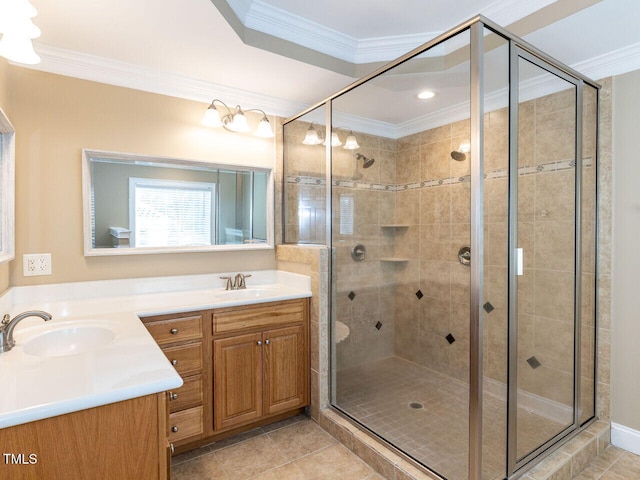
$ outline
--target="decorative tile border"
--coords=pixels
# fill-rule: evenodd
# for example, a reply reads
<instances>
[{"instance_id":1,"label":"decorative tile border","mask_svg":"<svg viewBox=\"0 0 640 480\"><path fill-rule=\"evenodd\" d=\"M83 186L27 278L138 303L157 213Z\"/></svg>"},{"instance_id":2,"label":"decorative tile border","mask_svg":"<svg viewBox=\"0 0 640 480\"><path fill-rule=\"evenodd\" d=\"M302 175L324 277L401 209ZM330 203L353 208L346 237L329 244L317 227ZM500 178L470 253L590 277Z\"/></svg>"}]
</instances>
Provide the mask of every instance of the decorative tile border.
<instances>
[{"instance_id":1,"label":"decorative tile border","mask_svg":"<svg viewBox=\"0 0 640 480\"><path fill-rule=\"evenodd\" d=\"M470 174L465 176L444 178L417 182L398 184L372 183L350 180L332 180L331 184L335 187L350 188L361 190L365 190L386 191L393 192L426 188L470 182ZM564 160L542 164L535 166L525 166L518 169L518 175L528 175L575 169L576 164L575 160ZM311 176L293 176L290 175L286 177L287 183L311 186L326 186L326 178L322 178ZM485 173L483 178L488 179L508 178L508 169L501 169ZM583 167L590 167L593 165L592 158L588 157L583 160Z\"/></svg>"}]
</instances>

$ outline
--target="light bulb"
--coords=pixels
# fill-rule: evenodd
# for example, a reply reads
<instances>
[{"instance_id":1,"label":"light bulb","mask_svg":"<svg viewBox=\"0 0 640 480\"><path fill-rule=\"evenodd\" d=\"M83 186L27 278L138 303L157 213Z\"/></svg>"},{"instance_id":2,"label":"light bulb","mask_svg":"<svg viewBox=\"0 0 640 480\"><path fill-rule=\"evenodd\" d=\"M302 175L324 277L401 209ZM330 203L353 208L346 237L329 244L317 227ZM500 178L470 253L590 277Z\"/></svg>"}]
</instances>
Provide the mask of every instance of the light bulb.
<instances>
[{"instance_id":1,"label":"light bulb","mask_svg":"<svg viewBox=\"0 0 640 480\"><path fill-rule=\"evenodd\" d=\"M13 62L32 65L40 63L41 60L34 50L32 42L29 38L19 37L4 33L0 42L0 56L2 56Z\"/></svg>"},{"instance_id":2,"label":"light bulb","mask_svg":"<svg viewBox=\"0 0 640 480\"><path fill-rule=\"evenodd\" d=\"M270 123L265 115L260 121L257 128L255 135L262 138L271 138L275 136L271 128Z\"/></svg>"},{"instance_id":3,"label":"light bulb","mask_svg":"<svg viewBox=\"0 0 640 480\"><path fill-rule=\"evenodd\" d=\"M216 107L212 104L207 108L201 121L201 124L204 126L216 128L216 127L220 127L223 125Z\"/></svg>"},{"instance_id":4,"label":"light bulb","mask_svg":"<svg viewBox=\"0 0 640 480\"><path fill-rule=\"evenodd\" d=\"M311 125L310 125L305 135L305 137L302 143L306 145L317 145L323 142L321 140L319 137L318 133L315 128Z\"/></svg>"},{"instance_id":5,"label":"light bulb","mask_svg":"<svg viewBox=\"0 0 640 480\"><path fill-rule=\"evenodd\" d=\"M343 148L345 149L352 150L360 148L360 147L355 136L351 130L345 141L344 147Z\"/></svg>"},{"instance_id":6,"label":"light bulb","mask_svg":"<svg viewBox=\"0 0 640 480\"><path fill-rule=\"evenodd\" d=\"M231 121L226 125L229 129L235 132L246 132L250 130L247 120L243 112L239 106L237 106L237 113L231 116Z\"/></svg>"}]
</instances>

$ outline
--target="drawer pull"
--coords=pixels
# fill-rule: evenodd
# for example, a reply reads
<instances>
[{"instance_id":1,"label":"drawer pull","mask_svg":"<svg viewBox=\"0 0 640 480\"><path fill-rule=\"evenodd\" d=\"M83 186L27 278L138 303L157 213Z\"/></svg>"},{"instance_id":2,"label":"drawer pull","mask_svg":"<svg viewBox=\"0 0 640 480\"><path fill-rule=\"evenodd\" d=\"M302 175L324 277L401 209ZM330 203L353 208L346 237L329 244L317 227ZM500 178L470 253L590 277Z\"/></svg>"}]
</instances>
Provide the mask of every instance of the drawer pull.
<instances>
[{"instance_id":1,"label":"drawer pull","mask_svg":"<svg viewBox=\"0 0 640 480\"><path fill-rule=\"evenodd\" d=\"M174 444L172 443L170 443L170 451L172 455L176 452L175 451Z\"/></svg>"},{"instance_id":2,"label":"drawer pull","mask_svg":"<svg viewBox=\"0 0 640 480\"><path fill-rule=\"evenodd\" d=\"M177 366L178 365L178 361L177 359L173 359L171 362L171 363L173 366Z\"/></svg>"},{"instance_id":3,"label":"drawer pull","mask_svg":"<svg viewBox=\"0 0 640 480\"><path fill-rule=\"evenodd\" d=\"M177 399L178 398L178 394L170 391L169 396L170 401L173 401Z\"/></svg>"},{"instance_id":4,"label":"drawer pull","mask_svg":"<svg viewBox=\"0 0 640 480\"><path fill-rule=\"evenodd\" d=\"M178 426L172 426L171 431L174 433L178 432L179 430Z\"/></svg>"},{"instance_id":5,"label":"drawer pull","mask_svg":"<svg viewBox=\"0 0 640 480\"><path fill-rule=\"evenodd\" d=\"M270 344L270 340L268 339L266 339L265 342L266 345L269 345Z\"/></svg>"},{"instance_id":6,"label":"drawer pull","mask_svg":"<svg viewBox=\"0 0 640 480\"><path fill-rule=\"evenodd\" d=\"M257 341L257 345L260 346L262 345L262 341Z\"/></svg>"},{"instance_id":7,"label":"drawer pull","mask_svg":"<svg viewBox=\"0 0 640 480\"><path fill-rule=\"evenodd\" d=\"M172 328L170 331L170 333L174 335L178 334L179 330L176 328Z\"/></svg>"}]
</instances>

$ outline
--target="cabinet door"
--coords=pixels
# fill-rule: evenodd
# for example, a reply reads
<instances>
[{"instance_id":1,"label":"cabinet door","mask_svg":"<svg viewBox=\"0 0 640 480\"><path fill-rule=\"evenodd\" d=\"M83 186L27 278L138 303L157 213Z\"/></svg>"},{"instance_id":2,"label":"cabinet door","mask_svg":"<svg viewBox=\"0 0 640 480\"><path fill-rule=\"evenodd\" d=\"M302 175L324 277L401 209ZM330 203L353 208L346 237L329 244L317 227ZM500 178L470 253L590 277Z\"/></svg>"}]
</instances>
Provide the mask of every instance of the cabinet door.
<instances>
[{"instance_id":1,"label":"cabinet door","mask_svg":"<svg viewBox=\"0 0 640 480\"><path fill-rule=\"evenodd\" d=\"M271 330L263 332L264 344L264 387L265 415L275 414L308 405L308 361L305 328L301 325Z\"/></svg>"},{"instance_id":2,"label":"cabinet door","mask_svg":"<svg viewBox=\"0 0 640 480\"><path fill-rule=\"evenodd\" d=\"M255 333L214 340L214 429L218 431L252 422L262 416L262 333Z\"/></svg>"}]
</instances>

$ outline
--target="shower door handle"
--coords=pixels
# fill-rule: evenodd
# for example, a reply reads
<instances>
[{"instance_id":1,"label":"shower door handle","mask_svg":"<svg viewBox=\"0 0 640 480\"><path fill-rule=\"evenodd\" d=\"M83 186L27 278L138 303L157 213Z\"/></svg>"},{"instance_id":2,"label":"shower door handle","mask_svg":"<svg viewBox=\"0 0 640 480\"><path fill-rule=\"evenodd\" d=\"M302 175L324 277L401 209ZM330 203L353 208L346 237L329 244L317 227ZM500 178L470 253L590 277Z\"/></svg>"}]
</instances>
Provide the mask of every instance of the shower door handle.
<instances>
[{"instance_id":1,"label":"shower door handle","mask_svg":"<svg viewBox=\"0 0 640 480\"><path fill-rule=\"evenodd\" d=\"M516 248L516 275L518 276L522 276L523 274L524 266L523 253L523 249L521 248Z\"/></svg>"}]
</instances>

